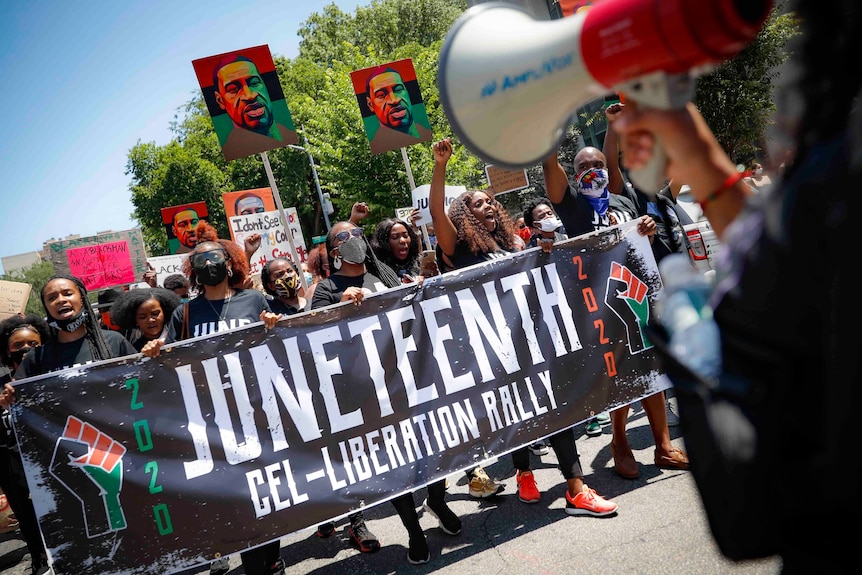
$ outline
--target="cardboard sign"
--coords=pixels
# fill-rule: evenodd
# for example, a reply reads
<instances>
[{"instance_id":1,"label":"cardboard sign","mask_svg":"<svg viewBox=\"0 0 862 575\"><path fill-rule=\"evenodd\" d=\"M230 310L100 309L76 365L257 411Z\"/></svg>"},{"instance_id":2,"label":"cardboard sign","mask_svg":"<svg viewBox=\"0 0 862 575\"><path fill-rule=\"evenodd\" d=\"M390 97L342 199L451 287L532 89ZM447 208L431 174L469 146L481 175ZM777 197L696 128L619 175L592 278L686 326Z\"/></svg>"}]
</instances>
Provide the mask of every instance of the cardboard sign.
<instances>
[{"instance_id":1,"label":"cardboard sign","mask_svg":"<svg viewBox=\"0 0 862 575\"><path fill-rule=\"evenodd\" d=\"M411 192L412 196L413 206L419 209L421 214L419 219L417 219L416 224L418 226L433 224L430 213L429 204L430 184L425 184L416 188ZM465 186L447 186L445 188L445 205L447 210L453 201L459 196L467 191Z\"/></svg>"},{"instance_id":2,"label":"cardboard sign","mask_svg":"<svg viewBox=\"0 0 862 575\"><path fill-rule=\"evenodd\" d=\"M512 170L488 164L485 168L486 176L494 195L499 195L508 192L528 187L530 185L526 170Z\"/></svg>"},{"instance_id":3,"label":"cardboard sign","mask_svg":"<svg viewBox=\"0 0 862 575\"><path fill-rule=\"evenodd\" d=\"M147 260L141 230L137 228L131 230L104 233L94 236L49 242L47 248L56 274L67 273L80 278L88 290L97 290L142 281L143 275L147 270Z\"/></svg>"},{"instance_id":4,"label":"cardboard sign","mask_svg":"<svg viewBox=\"0 0 862 575\"><path fill-rule=\"evenodd\" d=\"M27 283L2 280L0 280L0 321L14 315L24 312L28 301L31 290L31 285Z\"/></svg>"}]
</instances>

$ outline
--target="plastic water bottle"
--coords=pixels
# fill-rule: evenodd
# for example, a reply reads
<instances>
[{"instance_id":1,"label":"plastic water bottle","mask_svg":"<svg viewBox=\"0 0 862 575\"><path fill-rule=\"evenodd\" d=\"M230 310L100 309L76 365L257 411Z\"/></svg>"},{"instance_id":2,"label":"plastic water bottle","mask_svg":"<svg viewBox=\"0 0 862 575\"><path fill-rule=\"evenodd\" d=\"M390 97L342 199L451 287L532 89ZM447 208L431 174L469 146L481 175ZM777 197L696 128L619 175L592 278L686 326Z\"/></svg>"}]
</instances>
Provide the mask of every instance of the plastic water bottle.
<instances>
[{"instance_id":1,"label":"plastic water bottle","mask_svg":"<svg viewBox=\"0 0 862 575\"><path fill-rule=\"evenodd\" d=\"M657 300L657 309L660 321L669 334L671 352L685 365L696 373L708 378L717 377L721 371L721 350L720 331L712 315L712 308L707 304L713 287L709 280L700 272L693 267L686 254L673 254L664 258L659 265L659 269L664 287Z\"/></svg>"}]
</instances>

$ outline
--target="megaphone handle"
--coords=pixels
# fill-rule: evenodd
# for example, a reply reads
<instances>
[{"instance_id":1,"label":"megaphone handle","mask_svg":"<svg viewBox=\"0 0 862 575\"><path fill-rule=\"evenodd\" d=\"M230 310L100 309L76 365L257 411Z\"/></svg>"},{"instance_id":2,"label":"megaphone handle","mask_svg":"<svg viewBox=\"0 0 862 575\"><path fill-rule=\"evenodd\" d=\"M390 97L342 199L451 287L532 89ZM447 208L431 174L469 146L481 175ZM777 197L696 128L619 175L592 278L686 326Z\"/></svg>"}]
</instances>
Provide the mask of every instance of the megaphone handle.
<instances>
[{"instance_id":1,"label":"megaphone handle","mask_svg":"<svg viewBox=\"0 0 862 575\"><path fill-rule=\"evenodd\" d=\"M688 73L669 75L661 70L635 79L615 87L616 92L622 94L625 100L635 102L641 107L645 106L662 109L681 109L693 98L695 85L694 78ZM636 187L652 197L664 186L667 179L665 174L667 157L660 140L656 135L655 148L651 159L642 169L629 171L629 176Z\"/></svg>"}]
</instances>

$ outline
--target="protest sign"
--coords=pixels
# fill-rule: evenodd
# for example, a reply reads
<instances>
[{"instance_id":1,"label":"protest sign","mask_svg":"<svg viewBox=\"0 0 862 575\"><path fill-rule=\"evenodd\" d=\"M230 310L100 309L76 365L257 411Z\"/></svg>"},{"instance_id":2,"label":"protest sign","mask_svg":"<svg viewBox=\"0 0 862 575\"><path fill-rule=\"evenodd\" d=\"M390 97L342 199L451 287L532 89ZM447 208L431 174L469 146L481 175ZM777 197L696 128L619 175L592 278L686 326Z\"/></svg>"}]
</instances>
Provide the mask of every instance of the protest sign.
<instances>
[{"instance_id":1,"label":"protest sign","mask_svg":"<svg viewBox=\"0 0 862 575\"><path fill-rule=\"evenodd\" d=\"M291 253L290 245L280 213L276 210L271 212L253 213L230 218L230 229L235 242L242 246L249 235L256 233L261 234L261 245L251 258L250 263L250 274L259 274L264 265L269 261L278 258L294 259ZM300 225L298 214L294 206L285 209L296 250L301 262L306 261L308 253Z\"/></svg>"},{"instance_id":2,"label":"protest sign","mask_svg":"<svg viewBox=\"0 0 862 575\"><path fill-rule=\"evenodd\" d=\"M526 169L516 170L512 170L489 164L485 166L485 171L489 186L495 196L508 192L525 188L529 186L529 181Z\"/></svg>"},{"instance_id":3,"label":"protest sign","mask_svg":"<svg viewBox=\"0 0 862 575\"><path fill-rule=\"evenodd\" d=\"M183 274L182 266L189 254L174 254L172 255L151 257L147 259L148 263L156 270L157 276L157 286L163 286L166 278L171 275L176 274Z\"/></svg>"},{"instance_id":4,"label":"protest sign","mask_svg":"<svg viewBox=\"0 0 862 575\"><path fill-rule=\"evenodd\" d=\"M411 191L413 206L420 210L420 218L418 218L415 225L420 226L422 225L433 224L430 213L429 203L430 187L429 183L417 187ZM445 208L448 210L452 202L463 193L467 191L466 186L451 186L447 185L444 189L445 197Z\"/></svg>"},{"instance_id":5,"label":"protest sign","mask_svg":"<svg viewBox=\"0 0 862 575\"><path fill-rule=\"evenodd\" d=\"M97 290L129 284L143 279L143 275L147 270L146 256L140 228L117 232L108 232L94 236L62 240L48 243L47 247L55 272L59 274L70 274L80 278L88 290Z\"/></svg>"},{"instance_id":6,"label":"protest sign","mask_svg":"<svg viewBox=\"0 0 862 575\"><path fill-rule=\"evenodd\" d=\"M0 280L0 321L14 315L24 312L28 301L31 290L31 285L27 283L10 281L4 280Z\"/></svg>"},{"instance_id":7,"label":"protest sign","mask_svg":"<svg viewBox=\"0 0 862 575\"><path fill-rule=\"evenodd\" d=\"M268 331L259 323L171 345L156 361L132 356L17 381L13 418L33 501L56 572L86 575L177 572L205 565L212 557L238 552L390 499L574 425L599 412L633 402L668 387L657 354L643 332L661 283L649 243L632 222L592 235L565 241L547 255L537 248L368 296L361 305L339 304L288 317Z\"/></svg>"}]
</instances>

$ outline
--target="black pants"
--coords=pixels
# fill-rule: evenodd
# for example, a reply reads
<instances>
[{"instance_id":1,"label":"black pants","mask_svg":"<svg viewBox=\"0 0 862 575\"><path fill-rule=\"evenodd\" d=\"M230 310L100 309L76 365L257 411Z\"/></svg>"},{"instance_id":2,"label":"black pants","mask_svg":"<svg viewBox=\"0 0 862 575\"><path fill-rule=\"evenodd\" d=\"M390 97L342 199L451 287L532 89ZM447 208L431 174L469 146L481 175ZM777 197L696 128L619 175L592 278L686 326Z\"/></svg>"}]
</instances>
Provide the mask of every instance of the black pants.
<instances>
[{"instance_id":1,"label":"black pants","mask_svg":"<svg viewBox=\"0 0 862 575\"><path fill-rule=\"evenodd\" d=\"M30 496L29 488L27 484L20 455L17 450L13 451L0 444L0 485L19 523L19 527L24 538L33 562L38 562L42 555L46 554L42 540L37 518Z\"/></svg>"},{"instance_id":2,"label":"black pants","mask_svg":"<svg viewBox=\"0 0 862 575\"><path fill-rule=\"evenodd\" d=\"M280 541L275 541L244 552L240 554L242 565L246 575L271 575L272 571L271 568L280 558Z\"/></svg>"},{"instance_id":3,"label":"black pants","mask_svg":"<svg viewBox=\"0 0 862 575\"><path fill-rule=\"evenodd\" d=\"M423 533L416 508L413 493L406 493L392 500L391 503L396 510L403 524L411 536L418 535ZM429 504L432 508L438 505L444 503L445 491L445 479L428 485L428 498Z\"/></svg>"},{"instance_id":4,"label":"black pants","mask_svg":"<svg viewBox=\"0 0 862 575\"><path fill-rule=\"evenodd\" d=\"M574 428L569 428L549 437L548 440L558 459L559 469L566 480L584 476L575 442ZM518 471L531 470L530 459L530 452L527 446L512 452L512 459L513 465Z\"/></svg>"}]
</instances>

